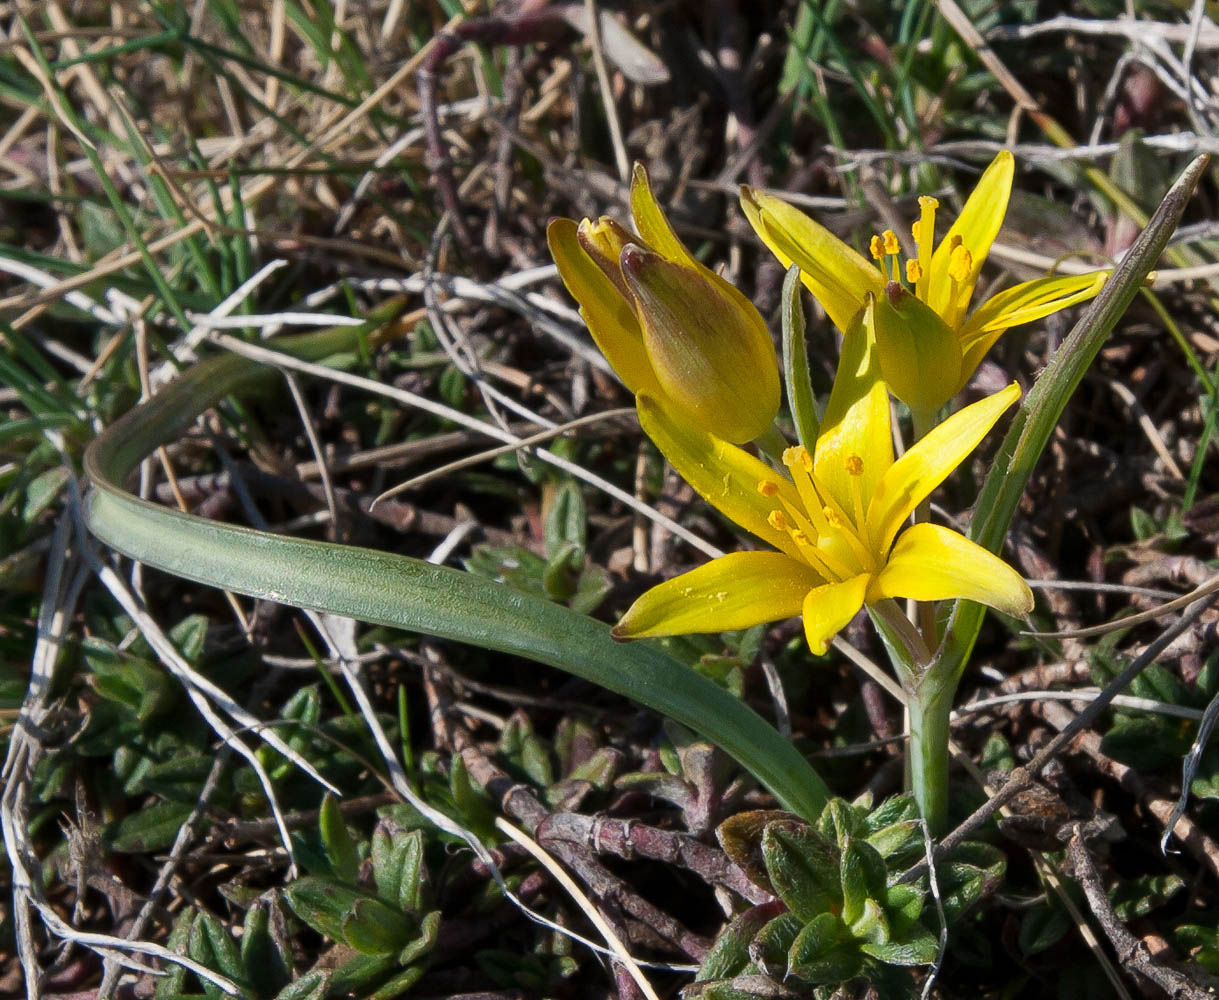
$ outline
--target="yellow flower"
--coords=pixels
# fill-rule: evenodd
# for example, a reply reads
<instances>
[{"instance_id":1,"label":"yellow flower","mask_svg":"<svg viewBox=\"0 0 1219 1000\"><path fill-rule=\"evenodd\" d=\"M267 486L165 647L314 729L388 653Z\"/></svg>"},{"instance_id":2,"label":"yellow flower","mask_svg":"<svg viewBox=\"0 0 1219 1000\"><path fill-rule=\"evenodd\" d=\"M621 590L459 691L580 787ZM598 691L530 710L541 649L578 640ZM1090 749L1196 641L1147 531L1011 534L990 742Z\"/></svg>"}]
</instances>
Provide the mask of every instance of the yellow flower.
<instances>
[{"instance_id":1,"label":"yellow flower","mask_svg":"<svg viewBox=\"0 0 1219 1000\"><path fill-rule=\"evenodd\" d=\"M647 591L628 611L613 631L618 638L728 631L802 614L809 647L818 655L864 604L901 596L926 602L959 597L977 601L1018 617L1033 609L1032 593L1021 577L1005 562L955 531L926 522L904 527L911 513L968 455L1020 393L1015 384L952 415L894 461L888 396L876 369L872 331L876 303L871 297L849 333L814 454L799 446L783 453L786 477L743 450L698 429L678 422L645 395L638 400L642 427L694 489L721 512L778 550L731 553Z\"/></svg>"},{"instance_id":2,"label":"yellow flower","mask_svg":"<svg viewBox=\"0 0 1219 1000\"><path fill-rule=\"evenodd\" d=\"M739 290L693 258L674 232L654 198L644 168L636 164L631 189L632 214L638 237L608 217L592 220L553 219L546 231L550 250L565 285L581 306L581 313L597 345L631 392L651 397L686 422L738 444L762 435L772 424L780 403L780 383L773 341L759 312Z\"/></svg>"},{"instance_id":3,"label":"yellow flower","mask_svg":"<svg viewBox=\"0 0 1219 1000\"><path fill-rule=\"evenodd\" d=\"M965 386L986 352L1007 328L1037 320L1095 296L1110 272L1098 271L1082 275L1046 277L1016 285L987 299L968 315L971 299L983 264L999 230L1010 196L1015 163L1010 152L1002 151L984 173L955 223L938 245L933 242L937 199L920 197L920 216L911 229L918 254L899 266L900 244L892 230L871 238L871 263L806 215L778 198L743 186L741 207L758 235L786 268L798 263L804 283L844 333L870 293L877 297L876 336L882 373L894 394L916 410L931 414Z\"/></svg>"}]
</instances>

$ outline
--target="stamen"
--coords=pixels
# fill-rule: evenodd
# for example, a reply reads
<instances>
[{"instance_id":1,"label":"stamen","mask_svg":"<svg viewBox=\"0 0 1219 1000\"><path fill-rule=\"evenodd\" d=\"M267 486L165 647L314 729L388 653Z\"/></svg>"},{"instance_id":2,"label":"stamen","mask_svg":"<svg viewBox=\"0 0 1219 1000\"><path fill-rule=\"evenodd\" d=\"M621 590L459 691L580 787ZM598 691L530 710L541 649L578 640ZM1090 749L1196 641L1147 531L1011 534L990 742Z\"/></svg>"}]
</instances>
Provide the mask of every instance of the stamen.
<instances>
[{"instance_id":1,"label":"stamen","mask_svg":"<svg viewBox=\"0 0 1219 1000\"><path fill-rule=\"evenodd\" d=\"M840 580L852 575L847 573L836 572L826 559L824 551L818 548L806 533L802 531L795 531L790 534L805 561L828 581Z\"/></svg>"},{"instance_id":2,"label":"stamen","mask_svg":"<svg viewBox=\"0 0 1219 1000\"><path fill-rule=\"evenodd\" d=\"M831 553L817 544L818 536L831 530L823 518L816 518L819 522L819 529L815 529L809 519L789 505L784 505L796 526L789 534L800 548L801 554L810 565L829 580L842 580L854 575L856 571L845 564Z\"/></svg>"},{"instance_id":3,"label":"stamen","mask_svg":"<svg viewBox=\"0 0 1219 1000\"><path fill-rule=\"evenodd\" d=\"M919 198L920 218L912 228L912 233L918 248L918 277L911 279L917 297L922 301L927 301L930 279L931 263L935 233L934 228L935 214L939 202L933 197L923 196Z\"/></svg>"},{"instance_id":4,"label":"stamen","mask_svg":"<svg viewBox=\"0 0 1219 1000\"><path fill-rule=\"evenodd\" d=\"M849 479L849 485L855 518L855 523L859 530L863 531L864 521L864 508L861 490L860 479L864 470L864 465L860 456L852 454L847 457L845 464Z\"/></svg>"},{"instance_id":5,"label":"stamen","mask_svg":"<svg viewBox=\"0 0 1219 1000\"><path fill-rule=\"evenodd\" d=\"M972 272L973 264L972 256L968 249L961 244L957 244L952 249L949 260L948 273L951 279L958 282L964 282Z\"/></svg>"},{"instance_id":6,"label":"stamen","mask_svg":"<svg viewBox=\"0 0 1219 1000\"><path fill-rule=\"evenodd\" d=\"M874 558L857 532L863 532L864 528L862 518L857 528L852 523L833 495L816 476L810 476L811 482L824 501L818 513L822 521L831 527L822 529L822 533L831 533L845 541L861 567L868 571L874 571L876 567Z\"/></svg>"},{"instance_id":7,"label":"stamen","mask_svg":"<svg viewBox=\"0 0 1219 1000\"><path fill-rule=\"evenodd\" d=\"M790 469L794 469L798 464L806 472L811 472L813 465L812 456L803 445L790 446L782 452L781 461Z\"/></svg>"},{"instance_id":8,"label":"stamen","mask_svg":"<svg viewBox=\"0 0 1219 1000\"><path fill-rule=\"evenodd\" d=\"M896 255L900 253L900 245L897 236L892 230L886 229L882 234L884 252L889 255Z\"/></svg>"},{"instance_id":9,"label":"stamen","mask_svg":"<svg viewBox=\"0 0 1219 1000\"><path fill-rule=\"evenodd\" d=\"M811 473L813 466L813 460L807 449L802 446L793 446L784 450L782 457L783 463L789 470L801 501L804 507L814 519L815 526L814 535L821 533L826 529L824 522L818 523L815 514L820 508L823 502L812 482ZM790 506L785 503L789 510Z\"/></svg>"},{"instance_id":10,"label":"stamen","mask_svg":"<svg viewBox=\"0 0 1219 1000\"><path fill-rule=\"evenodd\" d=\"M782 510L774 509L768 515L767 520L771 527L777 531L784 532L789 531L789 523Z\"/></svg>"},{"instance_id":11,"label":"stamen","mask_svg":"<svg viewBox=\"0 0 1219 1000\"><path fill-rule=\"evenodd\" d=\"M882 241L880 235L873 235L870 240L869 247L872 258L878 261L882 259L884 253Z\"/></svg>"},{"instance_id":12,"label":"stamen","mask_svg":"<svg viewBox=\"0 0 1219 1000\"><path fill-rule=\"evenodd\" d=\"M770 480L761 480L757 485L757 492L764 497L771 498L777 495L779 488L778 483Z\"/></svg>"},{"instance_id":13,"label":"stamen","mask_svg":"<svg viewBox=\"0 0 1219 1000\"><path fill-rule=\"evenodd\" d=\"M907 283L913 286L917 286L917 283L922 280L923 272L922 268L917 260L913 259L908 259L905 263L905 267Z\"/></svg>"}]
</instances>

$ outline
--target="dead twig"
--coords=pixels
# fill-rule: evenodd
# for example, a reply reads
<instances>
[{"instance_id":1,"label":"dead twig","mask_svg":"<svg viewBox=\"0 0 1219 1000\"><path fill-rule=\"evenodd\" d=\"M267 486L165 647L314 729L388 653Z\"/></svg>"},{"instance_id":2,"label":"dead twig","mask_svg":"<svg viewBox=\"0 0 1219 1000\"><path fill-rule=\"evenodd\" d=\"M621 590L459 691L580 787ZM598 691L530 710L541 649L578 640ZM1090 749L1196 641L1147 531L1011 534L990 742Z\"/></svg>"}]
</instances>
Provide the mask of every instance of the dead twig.
<instances>
[{"instance_id":1,"label":"dead twig","mask_svg":"<svg viewBox=\"0 0 1219 1000\"><path fill-rule=\"evenodd\" d=\"M1083 891L1093 915L1113 947L1123 968L1138 981L1140 977L1153 983L1175 1000L1210 1000L1215 994L1215 987L1212 983L1205 987L1183 973L1156 961L1143 941L1131 933L1121 922L1114 911L1078 825L1067 847L1067 856L1077 882Z\"/></svg>"}]
</instances>

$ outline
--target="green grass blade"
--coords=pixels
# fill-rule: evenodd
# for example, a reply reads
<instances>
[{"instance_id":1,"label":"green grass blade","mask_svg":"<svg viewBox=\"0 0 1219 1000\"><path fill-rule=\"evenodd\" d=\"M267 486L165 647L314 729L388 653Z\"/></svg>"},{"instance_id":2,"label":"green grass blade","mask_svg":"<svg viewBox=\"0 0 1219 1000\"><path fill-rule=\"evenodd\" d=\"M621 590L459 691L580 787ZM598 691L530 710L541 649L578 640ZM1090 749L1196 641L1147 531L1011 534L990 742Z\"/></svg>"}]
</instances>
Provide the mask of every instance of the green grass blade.
<instances>
[{"instance_id":1,"label":"green grass blade","mask_svg":"<svg viewBox=\"0 0 1219 1000\"><path fill-rule=\"evenodd\" d=\"M800 443L811 452L814 450L819 428L815 397L811 385L805 338L805 319L800 293L799 267L794 265L787 271L782 294L782 345L784 376L790 409Z\"/></svg>"},{"instance_id":2,"label":"green grass blade","mask_svg":"<svg viewBox=\"0 0 1219 1000\"><path fill-rule=\"evenodd\" d=\"M122 488L128 474L144 457L222 397L255 384L274 372L233 355L201 362L152 399L126 414L91 444L83 462L92 487L85 512L90 529L100 540L133 558L186 579L279 602L460 641L542 662L624 695L690 727L734 757L790 809L810 820L817 816L830 795L823 781L795 748L741 701L650 644L614 644L607 626L560 606L460 571L378 551L276 535L210 521L142 501ZM353 346L361 328L351 327L277 341L277 345L299 357L317 361ZM374 313L364 334L390 320L401 305Z\"/></svg>"}]
</instances>

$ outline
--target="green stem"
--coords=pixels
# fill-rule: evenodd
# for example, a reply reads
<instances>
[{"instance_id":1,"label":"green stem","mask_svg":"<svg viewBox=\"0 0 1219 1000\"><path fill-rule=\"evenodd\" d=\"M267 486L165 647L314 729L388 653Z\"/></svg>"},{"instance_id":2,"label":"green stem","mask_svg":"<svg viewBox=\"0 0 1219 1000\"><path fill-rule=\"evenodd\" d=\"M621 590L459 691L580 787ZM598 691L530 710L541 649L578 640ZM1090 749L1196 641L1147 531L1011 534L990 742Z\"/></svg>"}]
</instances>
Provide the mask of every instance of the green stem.
<instances>
[{"instance_id":1,"label":"green stem","mask_svg":"<svg viewBox=\"0 0 1219 1000\"><path fill-rule=\"evenodd\" d=\"M923 684L909 701L910 739L908 755L908 766L912 788L921 814L928 824L932 836L942 836L947 830L948 817L949 727L953 691L933 684Z\"/></svg>"},{"instance_id":2,"label":"green stem","mask_svg":"<svg viewBox=\"0 0 1219 1000\"><path fill-rule=\"evenodd\" d=\"M933 651L938 648L939 643L934 602L915 602L912 617L916 621L926 647ZM913 437L912 446L920 441L936 424L935 411L925 411L912 408L912 427ZM930 497L919 503L914 513L914 523L922 523L930 521Z\"/></svg>"}]
</instances>

